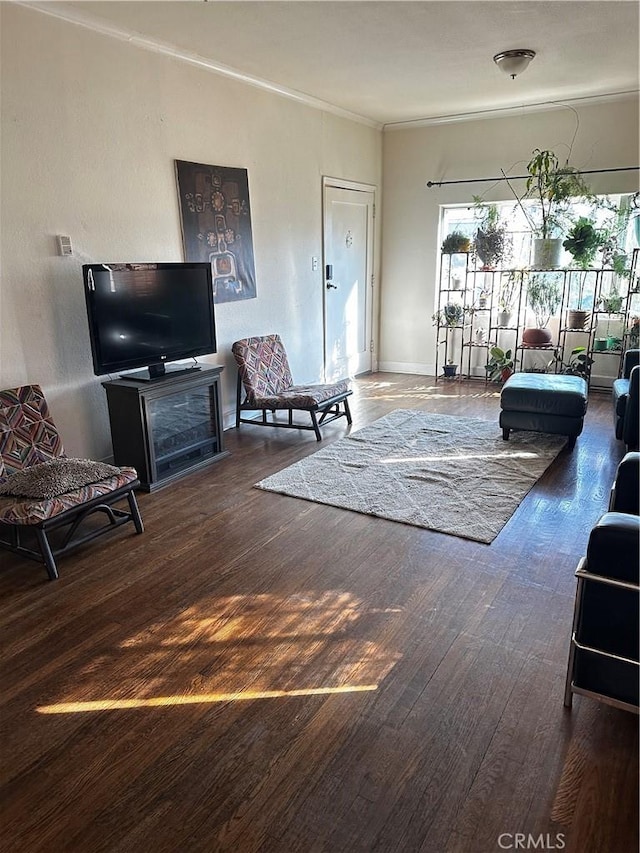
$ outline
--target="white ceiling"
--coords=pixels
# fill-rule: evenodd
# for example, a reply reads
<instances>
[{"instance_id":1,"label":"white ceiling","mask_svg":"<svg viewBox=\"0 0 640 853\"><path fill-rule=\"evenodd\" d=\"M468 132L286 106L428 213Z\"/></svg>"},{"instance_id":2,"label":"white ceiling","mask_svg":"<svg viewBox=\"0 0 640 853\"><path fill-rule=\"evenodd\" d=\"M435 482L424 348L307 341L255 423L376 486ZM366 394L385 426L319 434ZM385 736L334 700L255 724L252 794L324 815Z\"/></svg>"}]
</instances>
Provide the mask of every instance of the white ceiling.
<instances>
[{"instance_id":1,"label":"white ceiling","mask_svg":"<svg viewBox=\"0 0 640 853\"><path fill-rule=\"evenodd\" d=\"M564 0L513 2L506 0L447 0L372 2L365 0L225 2L199 0L116 2L45 3L40 8L102 28L109 27L118 37L134 34L227 68L380 124L410 121L638 91L639 3L614 0ZM496 67L491 57L501 50L530 47L538 54L524 74L512 80Z\"/></svg>"}]
</instances>

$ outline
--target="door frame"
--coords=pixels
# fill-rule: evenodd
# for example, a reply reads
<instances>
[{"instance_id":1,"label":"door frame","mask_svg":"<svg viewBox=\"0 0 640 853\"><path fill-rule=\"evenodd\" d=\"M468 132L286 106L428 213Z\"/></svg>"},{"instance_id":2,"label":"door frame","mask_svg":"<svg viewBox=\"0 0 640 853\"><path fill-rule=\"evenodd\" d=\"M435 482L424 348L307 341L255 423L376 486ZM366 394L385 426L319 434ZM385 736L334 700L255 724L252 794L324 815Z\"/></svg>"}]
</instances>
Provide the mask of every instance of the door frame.
<instances>
[{"instance_id":1,"label":"door frame","mask_svg":"<svg viewBox=\"0 0 640 853\"><path fill-rule=\"evenodd\" d=\"M371 369L374 373L378 368L378 343L377 339L378 325L377 321L379 308L378 289L376 285L375 258L376 209L378 188L376 185L328 176L322 176L322 272L321 276L323 299L323 374L326 382L327 360L327 294L325 278L325 273L327 261L326 252L326 221L327 211L326 192L328 188L333 188L365 192L373 194L373 208L367 222L367 269L368 291L371 295L366 323L369 334L368 347L371 353Z\"/></svg>"}]
</instances>

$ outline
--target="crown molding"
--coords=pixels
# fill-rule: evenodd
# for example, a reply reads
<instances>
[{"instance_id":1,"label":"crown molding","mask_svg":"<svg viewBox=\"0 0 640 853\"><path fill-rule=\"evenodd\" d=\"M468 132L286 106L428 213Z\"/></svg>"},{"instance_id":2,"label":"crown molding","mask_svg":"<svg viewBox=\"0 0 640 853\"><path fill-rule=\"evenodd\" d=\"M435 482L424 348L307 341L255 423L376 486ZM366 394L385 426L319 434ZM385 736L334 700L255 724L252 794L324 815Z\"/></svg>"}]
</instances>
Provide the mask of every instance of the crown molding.
<instances>
[{"instance_id":1,"label":"crown molding","mask_svg":"<svg viewBox=\"0 0 640 853\"><path fill-rule=\"evenodd\" d=\"M410 120L385 123L382 128L384 132L472 121L519 116L530 113L536 113L562 109L569 107L589 106L617 101L629 100L633 97L638 98L640 92L638 89L600 95L565 99L561 101L553 101L536 103L455 114L436 116Z\"/></svg>"},{"instance_id":2,"label":"crown molding","mask_svg":"<svg viewBox=\"0 0 640 853\"><path fill-rule=\"evenodd\" d=\"M382 123L341 108L293 89L245 73L197 54L184 51L167 43L98 21L70 6L63 9L46 2L27 2L16 0L13 4L92 31L101 35L121 41L138 48L168 57L260 89L300 103L306 106L380 130L384 127Z\"/></svg>"},{"instance_id":3,"label":"crown molding","mask_svg":"<svg viewBox=\"0 0 640 853\"><path fill-rule=\"evenodd\" d=\"M639 97L639 90L634 90L545 102L434 116L384 123L344 109L301 92L243 72L197 54L182 50L167 43L101 22L73 8L72 4L63 9L45 0L13 0L12 5L19 6L92 31L101 35L121 41L138 48L162 55L294 101L303 105L385 132L489 119L510 117L580 106L588 106Z\"/></svg>"}]
</instances>

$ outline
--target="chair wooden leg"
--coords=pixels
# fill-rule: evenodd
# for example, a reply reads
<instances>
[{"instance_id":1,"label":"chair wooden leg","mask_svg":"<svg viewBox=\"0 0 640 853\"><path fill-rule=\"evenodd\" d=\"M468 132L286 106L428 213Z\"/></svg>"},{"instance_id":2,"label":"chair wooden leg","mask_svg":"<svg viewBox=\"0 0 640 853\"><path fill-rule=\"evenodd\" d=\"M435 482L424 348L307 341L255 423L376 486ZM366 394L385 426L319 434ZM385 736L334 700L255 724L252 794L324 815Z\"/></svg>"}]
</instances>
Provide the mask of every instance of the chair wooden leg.
<instances>
[{"instance_id":1,"label":"chair wooden leg","mask_svg":"<svg viewBox=\"0 0 640 853\"><path fill-rule=\"evenodd\" d=\"M349 403L347 398L345 398L343 402L346 418L349 425L353 424L352 423L352 418L350 410Z\"/></svg>"},{"instance_id":2,"label":"chair wooden leg","mask_svg":"<svg viewBox=\"0 0 640 853\"><path fill-rule=\"evenodd\" d=\"M130 490L127 496L130 511L135 527L137 533L140 534L144 532L144 525L139 510L136 498L133 490Z\"/></svg>"},{"instance_id":3,"label":"chair wooden leg","mask_svg":"<svg viewBox=\"0 0 640 853\"><path fill-rule=\"evenodd\" d=\"M54 557L46 534L44 530L38 527L35 531L36 533L38 543L48 575L50 580L55 580L59 577Z\"/></svg>"},{"instance_id":4,"label":"chair wooden leg","mask_svg":"<svg viewBox=\"0 0 640 853\"><path fill-rule=\"evenodd\" d=\"M236 429L240 429L241 417L241 403L242 383L239 371L237 377L236 402Z\"/></svg>"},{"instance_id":5,"label":"chair wooden leg","mask_svg":"<svg viewBox=\"0 0 640 853\"><path fill-rule=\"evenodd\" d=\"M315 431L317 441L321 441L322 439L317 419L316 412L311 409L310 414L313 425L314 433Z\"/></svg>"}]
</instances>

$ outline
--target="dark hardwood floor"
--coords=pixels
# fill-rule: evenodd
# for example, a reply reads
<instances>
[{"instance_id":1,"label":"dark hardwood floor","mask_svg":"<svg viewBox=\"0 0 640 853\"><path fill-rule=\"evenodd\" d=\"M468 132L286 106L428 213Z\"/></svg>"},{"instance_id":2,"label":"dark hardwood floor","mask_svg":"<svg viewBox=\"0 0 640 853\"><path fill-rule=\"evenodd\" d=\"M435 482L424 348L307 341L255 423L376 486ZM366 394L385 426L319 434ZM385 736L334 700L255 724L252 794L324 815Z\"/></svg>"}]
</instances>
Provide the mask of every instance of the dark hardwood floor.
<instances>
[{"instance_id":1,"label":"dark hardwood floor","mask_svg":"<svg viewBox=\"0 0 640 853\"><path fill-rule=\"evenodd\" d=\"M538 849L562 849L576 853L630 853L638 847L638 726L636 716L578 696L571 712L562 704L575 586L574 571L595 520L604 512L622 445L614 441L609 396L592 395L583 433L573 453L562 452L490 546L254 489L251 484L319 448L312 434L247 426L224 434L231 457L139 501L147 530L139 537L125 528L60 561L60 581L48 583L44 568L1 552L2 665L0 803L2 851L151 853L398 851L429 853L483 853L515 848L515 833L533 837ZM380 374L358 380L353 400L354 430L398 407L498 419L498 392L479 383L437 383L427 377ZM341 420L325 428L326 442L343 436L347 424Z\"/></svg>"}]
</instances>

